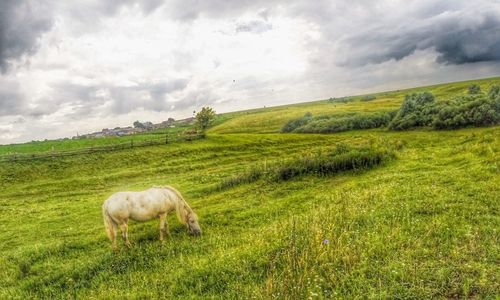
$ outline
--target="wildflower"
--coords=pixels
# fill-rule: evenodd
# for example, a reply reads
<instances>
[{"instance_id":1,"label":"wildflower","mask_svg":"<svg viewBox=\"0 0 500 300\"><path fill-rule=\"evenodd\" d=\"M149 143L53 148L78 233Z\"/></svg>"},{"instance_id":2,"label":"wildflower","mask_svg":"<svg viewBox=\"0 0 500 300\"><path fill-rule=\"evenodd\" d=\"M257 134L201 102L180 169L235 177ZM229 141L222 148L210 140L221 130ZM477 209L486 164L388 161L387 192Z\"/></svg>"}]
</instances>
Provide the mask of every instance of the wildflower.
<instances>
[{"instance_id":1,"label":"wildflower","mask_svg":"<svg viewBox=\"0 0 500 300\"><path fill-rule=\"evenodd\" d=\"M329 244L329 240L327 239L326 238L323 242L323 244L328 245Z\"/></svg>"}]
</instances>

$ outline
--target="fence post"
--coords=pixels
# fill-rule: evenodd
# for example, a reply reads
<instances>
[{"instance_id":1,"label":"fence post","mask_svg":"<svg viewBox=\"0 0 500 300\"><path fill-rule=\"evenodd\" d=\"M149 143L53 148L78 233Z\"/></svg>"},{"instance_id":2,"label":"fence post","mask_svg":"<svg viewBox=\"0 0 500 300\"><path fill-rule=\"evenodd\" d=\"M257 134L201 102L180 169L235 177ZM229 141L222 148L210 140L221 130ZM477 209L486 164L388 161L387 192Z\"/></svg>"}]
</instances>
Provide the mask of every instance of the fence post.
<instances>
[{"instance_id":1,"label":"fence post","mask_svg":"<svg viewBox=\"0 0 500 300\"><path fill-rule=\"evenodd\" d=\"M168 144L168 134L166 134L165 137L165 144Z\"/></svg>"}]
</instances>

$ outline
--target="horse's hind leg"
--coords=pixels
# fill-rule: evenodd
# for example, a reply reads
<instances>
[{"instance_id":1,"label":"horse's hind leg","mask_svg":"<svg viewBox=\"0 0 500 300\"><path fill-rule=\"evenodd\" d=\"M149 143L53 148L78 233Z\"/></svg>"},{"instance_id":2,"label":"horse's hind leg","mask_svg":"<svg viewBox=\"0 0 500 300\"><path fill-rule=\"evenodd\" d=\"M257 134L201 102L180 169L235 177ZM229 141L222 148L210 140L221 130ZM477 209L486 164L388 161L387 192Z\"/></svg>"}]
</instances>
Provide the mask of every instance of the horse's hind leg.
<instances>
[{"instance_id":1,"label":"horse's hind leg","mask_svg":"<svg viewBox=\"0 0 500 300\"><path fill-rule=\"evenodd\" d=\"M128 224L129 223L125 222L124 223L120 225L120 228L122 233L122 237L124 242L127 247L131 247L131 244L128 238Z\"/></svg>"},{"instance_id":2,"label":"horse's hind leg","mask_svg":"<svg viewBox=\"0 0 500 300\"><path fill-rule=\"evenodd\" d=\"M116 225L112 224L109 229L109 236L112 243L112 248L115 252L116 251L118 250L116 238L117 234L117 229L118 229Z\"/></svg>"},{"instance_id":3,"label":"horse's hind leg","mask_svg":"<svg viewBox=\"0 0 500 300\"><path fill-rule=\"evenodd\" d=\"M168 223L166 222L166 218L167 214L165 213L166 214L161 214L159 215L160 221L160 241L163 241L164 237L164 235L169 233L168 227Z\"/></svg>"}]
</instances>

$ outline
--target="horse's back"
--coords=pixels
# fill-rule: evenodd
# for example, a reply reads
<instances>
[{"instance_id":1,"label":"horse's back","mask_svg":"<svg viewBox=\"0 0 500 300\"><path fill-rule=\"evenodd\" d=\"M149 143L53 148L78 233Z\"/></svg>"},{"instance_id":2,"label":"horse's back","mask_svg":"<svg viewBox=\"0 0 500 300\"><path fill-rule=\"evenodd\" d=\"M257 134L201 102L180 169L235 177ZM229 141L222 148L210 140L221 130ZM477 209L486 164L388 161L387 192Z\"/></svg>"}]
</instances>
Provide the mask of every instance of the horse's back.
<instances>
[{"instance_id":1,"label":"horse's back","mask_svg":"<svg viewBox=\"0 0 500 300\"><path fill-rule=\"evenodd\" d=\"M147 190L138 192L118 192L110 196L103 204L103 209L107 210L113 218L128 219L128 218L139 221L145 221L156 217L162 213L169 212L173 207L171 200L171 195L166 193L160 189L152 188Z\"/></svg>"}]
</instances>

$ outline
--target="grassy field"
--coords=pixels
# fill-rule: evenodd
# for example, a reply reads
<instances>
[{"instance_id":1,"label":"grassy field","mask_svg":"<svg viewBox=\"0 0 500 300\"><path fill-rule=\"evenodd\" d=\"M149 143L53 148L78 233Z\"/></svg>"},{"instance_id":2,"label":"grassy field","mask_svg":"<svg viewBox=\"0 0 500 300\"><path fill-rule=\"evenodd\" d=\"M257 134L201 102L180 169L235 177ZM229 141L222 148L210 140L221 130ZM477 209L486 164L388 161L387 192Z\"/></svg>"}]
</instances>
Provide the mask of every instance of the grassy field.
<instances>
[{"instance_id":1,"label":"grassy field","mask_svg":"<svg viewBox=\"0 0 500 300\"><path fill-rule=\"evenodd\" d=\"M93 147L98 147L147 141L165 140L166 138L173 139L178 136L184 131L193 127L192 125L188 124L171 128L165 128L137 134L119 137L93 138L69 139L57 140L35 141L24 143L5 145L0 145L0 156L12 154L26 154L48 152L54 151L58 152L76 150Z\"/></svg>"},{"instance_id":2,"label":"grassy field","mask_svg":"<svg viewBox=\"0 0 500 300\"><path fill-rule=\"evenodd\" d=\"M474 128L450 131L417 130L393 132L382 129L352 131L328 135L277 133L286 121L310 111L314 114L334 114L349 111L381 111L397 109L407 91L377 94L375 101L334 104L323 101L229 114L203 140L52 159L0 163L0 298L183 298L247 299L404 298L497 298L500 294L499 277L500 127ZM104 232L100 205L111 193L122 190L136 190L169 183L179 189L200 217L203 235L198 238L190 236L173 216L169 217L171 235L163 245L158 240L158 222L132 223L129 230L133 248L113 253ZM329 152L344 146L391 150L394 158L368 170L348 170L331 176L305 175L282 181L262 179L221 189L216 188L229 178L243 174L254 168ZM465 92L469 82L423 88L442 98ZM475 81L485 88L497 79Z\"/></svg>"}]
</instances>

